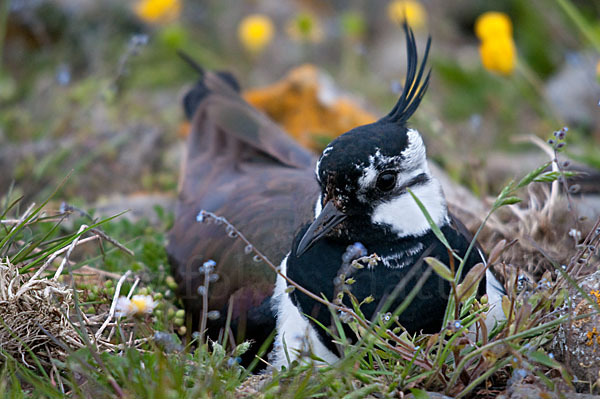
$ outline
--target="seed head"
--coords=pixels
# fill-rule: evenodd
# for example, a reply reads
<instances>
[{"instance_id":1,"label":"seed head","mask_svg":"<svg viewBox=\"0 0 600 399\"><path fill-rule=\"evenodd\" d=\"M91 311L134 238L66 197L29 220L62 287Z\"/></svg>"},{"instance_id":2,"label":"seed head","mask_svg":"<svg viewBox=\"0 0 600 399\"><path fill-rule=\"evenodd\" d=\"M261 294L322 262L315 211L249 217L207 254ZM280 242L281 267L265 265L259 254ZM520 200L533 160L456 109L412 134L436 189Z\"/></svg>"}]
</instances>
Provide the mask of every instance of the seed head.
<instances>
[{"instance_id":1,"label":"seed head","mask_svg":"<svg viewBox=\"0 0 600 399\"><path fill-rule=\"evenodd\" d=\"M573 184L573 185L569 187L569 193L570 193L574 194L579 192L581 188L582 187L578 184Z\"/></svg>"},{"instance_id":2,"label":"seed head","mask_svg":"<svg viewBox=\"0 0 600 399\"><path fill-rule=\"evenodd\" d=\"M213 272L216 265L216 262L213 260L209 260L205 262L204 262L202 267L199 268L200 273L209 274Z\"/></svg>"},{"instance_id":3,"label":"seed head","mask_svg":"<svg viewBox=\"0 0 600 399\"><path fill-rule=\"evenodd\" d=\"M209 311L207 314L207 318L210 320L216 320L220 318L220 312L216 310L212 310L214 311Z\"/></svg>"}]
</instances>

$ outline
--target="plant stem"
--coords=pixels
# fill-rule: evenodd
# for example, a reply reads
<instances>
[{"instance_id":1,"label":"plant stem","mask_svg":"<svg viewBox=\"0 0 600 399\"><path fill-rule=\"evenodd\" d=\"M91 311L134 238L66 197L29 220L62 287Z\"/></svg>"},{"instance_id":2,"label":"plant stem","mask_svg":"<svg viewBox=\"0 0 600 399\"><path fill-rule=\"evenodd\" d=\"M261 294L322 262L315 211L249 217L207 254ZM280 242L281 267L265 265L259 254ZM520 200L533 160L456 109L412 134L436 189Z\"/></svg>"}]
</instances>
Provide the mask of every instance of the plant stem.
<instances>
[{"instance_id":1,"label":"plant stem","mask_svg":"<svg viewBox=\"0 0 600 399\"><path fill-rule=\"evenodd\" d=\"M476 379L472 381L469 385L462 389L460 393L455 396L456 399L460 398L464 396L492 375L498 370L510 363L510 358L507 358L502 361L496 364Z\"/></svg>"},{"instance_id":2,"label":"plant stem","mask_svg":"<svg viewBox=\"0 0 600 399\"><path fill-rule=\"evenodd\" d=\"M600 52L600 38L594 31L589 24L573 4L570 0L557 0L559 5L565 13L572 21L591 44L595 47L596 51Z\"/></svg>"},{"instance_id":3,"label":"plant stem","mask_svg":"<svg viewBox=\"0 0 600 399\"><path fill-rule=\"evenodd\" d=\"M495 346L501 344L506 344L517 339L524 338L541 333L554 327L562 323L567 320L568 316L564 315L552 321L540 325L531 329L515 334L511 336L494 341L482 346L476 350L466 355L457 366L453 375L448 385L453 387L459 375L459 371L464 368L467 362L484 351L490 349ZM589 317L597 312L593 312L577 316L573 319L581 319Z\"/></svg>"}]
</instances>

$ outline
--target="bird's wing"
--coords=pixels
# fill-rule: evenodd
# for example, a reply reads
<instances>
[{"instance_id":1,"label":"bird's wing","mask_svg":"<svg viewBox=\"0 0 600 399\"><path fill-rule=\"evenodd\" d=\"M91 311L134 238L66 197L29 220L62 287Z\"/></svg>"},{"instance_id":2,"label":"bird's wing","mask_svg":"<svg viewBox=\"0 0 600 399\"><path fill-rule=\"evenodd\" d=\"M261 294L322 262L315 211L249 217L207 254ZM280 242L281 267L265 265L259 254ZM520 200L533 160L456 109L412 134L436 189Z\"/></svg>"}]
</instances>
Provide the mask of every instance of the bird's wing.
<instances>
[{"instance_id":1,"label":"bird's wing","mask_svg":"<svg viewBox=\"0 0 600 399\"><path fill-rule=\"evenodd\" d=\"M255 156L263 156L289 167L306 168L314 165L315 155L302 147L287 134L274 122L261 112L247 103L240 95L236 88L231 82L232 77L226 78L223 73L206 72L201 80L196 83L186 98L195 97L195 101L185 105L193 116L190 137L190 145L200 144L211 138L205 136L227 136L227 140L221 144L227 143L231 145L218 148L210 147L203 150L211 150L221 154L229 150L234 150L236 158L239 152L246 152L245 161ZM215 130L207 129L207 123L214 126ZM232 145L232 141L237 141L240 146Z\"/></svg>"},{"instance_id":2,"label":"bird's wing","mask_svg":"<svg viewBox=\"0 0 600 399\"><path fill-rule=\"evenodd\" d=\"M272 121L244 101L231 83L218 74L206 72L183 102L187 113L194 113L182 175L174 225L169 233L167 251L179 288L179 293L193 317L199 315L202 303L197 290L204 280L199 268L206 260L213 259L217 264L215 272L220 277L210 285L209 309L222 311L222 319L212 323L215 327L223 326L226 309L230 299L234 301L233 322L238 324L238 333L252 337L251 329L264 329L263 333L270 333L269 326L274 324L274 317L265 305L273 291L275 275L265 264L253 261L253 255L245 253L245 244L238 239L230 239L224 225L197 223L196 216L203 209L224 217L243 233L255 247L267 255L273 262L278 263L290 248L294 232L311 218L318 191L313 169L316 158L296 143Z\"/></svg>"}]
</instances>

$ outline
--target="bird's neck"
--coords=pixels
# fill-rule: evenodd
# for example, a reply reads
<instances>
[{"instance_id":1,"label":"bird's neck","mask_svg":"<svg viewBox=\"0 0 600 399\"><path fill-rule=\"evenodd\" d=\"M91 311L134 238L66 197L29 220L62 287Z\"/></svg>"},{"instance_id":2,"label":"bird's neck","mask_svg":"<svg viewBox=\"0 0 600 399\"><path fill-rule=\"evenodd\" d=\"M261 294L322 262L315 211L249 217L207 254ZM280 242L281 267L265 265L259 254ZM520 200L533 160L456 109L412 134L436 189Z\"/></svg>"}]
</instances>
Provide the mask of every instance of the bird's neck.
<instances>
[{"instance_id":1,"label":"bird's neck","mask_svg":"<svg viewBox=\"0 0 600 399\"><path fill-rule=\"evenodd\" d=\"M386 226L395 234L400 238L409 237L417 237L428 233L431 229L430 223L417 202L408 192L389 201L380 204L375 207L371 216L371 220L374 224ZM412 189L413 193L420 201L429 215L433 223L440 227L446 225L449 221L446 202L439 181L432 176L427 183L417 186Z\"/></svg>"}]
</instances>

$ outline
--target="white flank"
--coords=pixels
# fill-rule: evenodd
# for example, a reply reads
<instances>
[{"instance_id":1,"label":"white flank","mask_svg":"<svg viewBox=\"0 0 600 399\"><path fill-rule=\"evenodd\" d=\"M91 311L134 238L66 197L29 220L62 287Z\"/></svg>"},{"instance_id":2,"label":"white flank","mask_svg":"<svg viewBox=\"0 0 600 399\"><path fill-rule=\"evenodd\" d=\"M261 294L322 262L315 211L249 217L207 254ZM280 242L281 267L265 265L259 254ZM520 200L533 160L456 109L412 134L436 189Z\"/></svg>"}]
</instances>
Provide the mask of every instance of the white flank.
<instances>
[{"instance_id":1,"label":"white flank","mask_svg":"<svg viewBox=\"0 0 600 399\"><path fill-rule=\"evenodd\" d=\"M497 323L506 319L502 309L502 298L506 293L502 285L488 268L485 275L486 281L486 293L488 297L488 301L489 309L485 317L485 323L488 334L491 333ZM477 323L470 326L468 334L469 338L474 341L482 338L477 335ZM483 263L487 266L487 262L484 255L479 248L478 252Z\"/></svg>"},{"instance_id":2,"label":"white flank","mask_svg":"<svg viewBox=\"0 0 600 399\"><path fill-rule=\"evenodd\" d=\"M429 223L415 201L410 194L406 193L402 195L380 204L375 207L372 217L373 223L389 225L394 232L401 237L408 236L420 236L431 230L430 229ZM415 186L413 191L417 198L421 201L436 224L440 227L448 223L447 208L441 186L437 180L432 177L426 184Z\"/></svg>"},{"instance_id":3,"label":"white flank","mask_svg":"<svg viewBox=\"0 0 600 399\"><path fill-rule=\"evenodd\" d=\"M270 356L271 363L276 369L280 369L284 366L289 367L288 358L290 362L296 360L310 360L305 356L312 353L326 362L331 364L340 358L334 354L321 343L318 334L308 320L298 309L292 302L289 294L285 292L287 284L284 278L278 275L272 301L273 308L276 313L277 321L276 323L277 333L275 340L273 352ZM283 260L280 266L282 274L286 275L288 254Z\"/></svg>"},{"instance_id":4,"label":"white flank","mask_svg":"<svg viewBox=\"0 0 600 399\"><path fill-rule=\"evenodd\" d=\"M488 297L488 302L490 309L488 312L486 320L486 325L488 332L491 332L496 323L505 320L505 316L502 309L502 297L506 294L504 289L500 283L489 269L486 272L486 293Z\"/></svg>"},{"instance_id":5,"label":"white flank","mask_svg":"<svg viewBox=\"0 0 600 399\"><path fill-rule=\"evenodd\" d=\"M502 308L502 298L506 293L504 288L494 275L489 269L486 269L486 293L488 297L488 303L490 307L486 321L486 325L488 332L491 332L495 324L505 319L505 317ZM487 262L485 257L481 250L477 249L483 263L487 266Z\"/></svg>"}]
</instances>

